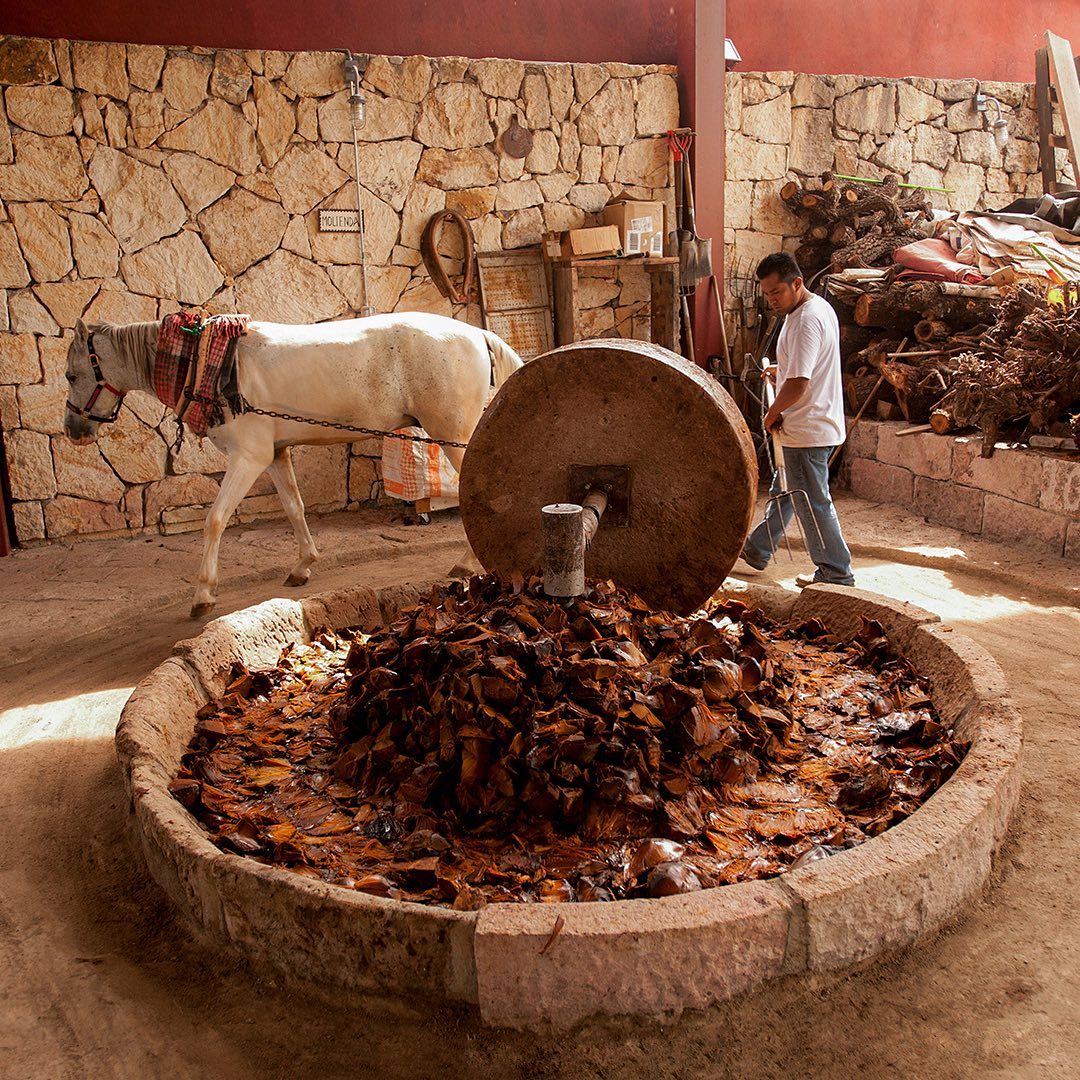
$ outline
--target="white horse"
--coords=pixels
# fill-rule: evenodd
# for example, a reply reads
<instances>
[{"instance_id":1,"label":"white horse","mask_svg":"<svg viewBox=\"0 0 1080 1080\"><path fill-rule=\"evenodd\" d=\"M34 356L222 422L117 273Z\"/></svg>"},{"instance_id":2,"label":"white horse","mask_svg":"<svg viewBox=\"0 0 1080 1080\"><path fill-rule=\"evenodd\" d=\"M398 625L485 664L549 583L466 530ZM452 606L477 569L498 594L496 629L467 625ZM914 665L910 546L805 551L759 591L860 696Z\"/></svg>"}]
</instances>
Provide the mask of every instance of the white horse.
<instances>
[{"instance_id":1,"label":"white horse","mask_svg":"<svg viewBox=\"0 0 1080 1080\"><path fill-rule=\"evenodd\" d=\"M246 402L256 408L384 431L417 424L439 442L467 443L483 411L492 381L498 387L523 361L495 334L446 317L423 313L403 313L305 326L252 321L237 345L238 386ZM318 554L308 528L290 457L290 446L357 441L358 434L249 412L233 415L226 408L224 421L206 434L228 457L227 468L204 526L204 551L191 613L196 618L213 609L218 581L218 557L221 535L235 509L264 469L270 475L299 543L299 558L285 584L303 585ZM115 419L125 393L135 390L153 393L153 370L160 323L86 326L79 320L67 360L68 398L63 429L78 444L94 442L101 423ZM460 471L464 449L450 445L443 447L453 466Z\"/></svg>"}]
</instances>

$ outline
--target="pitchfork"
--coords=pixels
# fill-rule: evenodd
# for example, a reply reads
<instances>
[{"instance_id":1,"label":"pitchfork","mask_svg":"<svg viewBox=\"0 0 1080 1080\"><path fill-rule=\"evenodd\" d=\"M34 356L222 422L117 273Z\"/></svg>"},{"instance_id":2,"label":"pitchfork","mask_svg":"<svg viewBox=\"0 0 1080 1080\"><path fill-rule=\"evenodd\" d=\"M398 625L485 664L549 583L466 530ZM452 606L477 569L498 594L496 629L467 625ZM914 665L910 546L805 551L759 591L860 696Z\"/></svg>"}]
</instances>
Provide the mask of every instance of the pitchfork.
<instances>
[{"instance_id":1,"label":"pitchfork","mask_svg":"<svg viewBox=\"0 0 1080 1080\"><path fill-rule=\"evenodd\" d=\"M803 537L804 546L809 550L799 514L796 507L796 497L801 496L810 519L814 525L820 547L824 549L824 541L808 494L802 489L789 489L787 484L786 467L784 459L782 437L779 431L774 427L770 433L774 467L778 490L775 494L771 494L767 501L765 520L768 526L770 551L775 556L779 546L779 539L784 539L790 557L794 558L785 528L780 538L774 538L768 512L770 506L775 503L782 511L781 503L784 498L790 499L793 512L793 518ZM771 407L775 398L775 391L771 379L762 374L766 407ZM768 358L762 357L763 373L769 366Z\"/></svg>"}]
</instances>

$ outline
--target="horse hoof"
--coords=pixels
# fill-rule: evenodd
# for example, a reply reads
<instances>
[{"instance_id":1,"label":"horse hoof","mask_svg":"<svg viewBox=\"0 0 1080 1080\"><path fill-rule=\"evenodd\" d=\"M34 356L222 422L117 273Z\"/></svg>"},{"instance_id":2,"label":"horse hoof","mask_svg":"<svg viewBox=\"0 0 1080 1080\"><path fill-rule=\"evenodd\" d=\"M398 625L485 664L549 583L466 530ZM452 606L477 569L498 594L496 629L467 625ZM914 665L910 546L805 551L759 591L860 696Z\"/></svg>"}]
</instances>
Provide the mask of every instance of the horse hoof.
<instances>
[{"instance_id":1,"label":"horse hoof","mask_svg":"<svg viewBox=\"0 0 1080 1080\"><path fill-rule=\"evenodd\" d=\"M292 587L300 587L306 584L309 579L309 574L298 575L294 574L290 574L284 582L285 586Z\"/></svg>"},{"instance_id":2,"label":"horse hoof","mask_svg":"<svg viewBox=\"0 0 1080 1080\"><path fill-rule=\"evenodd\" d=\"M215 605L213 602L206 602L193 605L190 612L190 618L195 619L203 617L212 611Z\"/></svg>"}]
</instances>

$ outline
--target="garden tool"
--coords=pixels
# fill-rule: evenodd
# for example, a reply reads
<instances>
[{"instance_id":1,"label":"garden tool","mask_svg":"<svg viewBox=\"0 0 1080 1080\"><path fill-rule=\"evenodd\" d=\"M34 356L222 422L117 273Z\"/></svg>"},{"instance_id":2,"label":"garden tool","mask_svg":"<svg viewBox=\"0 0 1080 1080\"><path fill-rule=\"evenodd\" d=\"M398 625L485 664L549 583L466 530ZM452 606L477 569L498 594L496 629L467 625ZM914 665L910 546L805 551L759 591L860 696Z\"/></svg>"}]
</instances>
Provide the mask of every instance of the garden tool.
<instances>
[{"instance_id":1,"label":"garden tool","mask_svg":"<svg viewBox=\"0 0 1080 1080\"><path fill-rule=\"evenodd\" d=\"M688 298L689 292L683 287L685 283L682 273L684 243L690 238L684 227L684 156L690 145L691 133L686 130L668 130L668 142L673 158L673 175L676 218L676 230L674 236L674 244L669 244L680 257L680 317L686 345L686 356L691 362L695 362L693 338Z\"/></svg>"},{"instance_id":2,"label":"garden tool","mask_svg":"<svg viewBox=\"0 0 1080 1080\"><path fill-rule=\"evenodd\" d=\"M684 196L686 219L689 227L680 247L680 286L692 291L700 282L712 275L712 240L697 236L691 171L688 156L683 171L685 191Z\"/></svg>"},{"instance_id":3,"label":"garden tool","mask_svg":"<svg viewBox=\"0 0 1080 1080\"><path fill-rule=\"evenodd\" d=\"M766 520L769 530L769 543L771 552L775 556L781 539L785 540L789 557L794 558L785 529L780 536L774 538L768 511L770 505L775 503L778 508L782 508L782 500L790 498L792 508L795 512L792 517L803 536L804 546L809 551L800 516L797 510L797 499L801 496L803 503L816 532L820 548L824 548L824 541L806 490L799 488L788 488L781 432L775 428L770 432L777 491L769 496L766 506ZM771 407L775 399L775 392L772 381L763 375L765 406ZM769 367L768 357L762 357L762 372Z\"/></svg>"},{"instance_id":4,"label":"garden tool","mask_svg":"<svg viewBox=\"0 0 1080 1080\"><path fill-rule=\"evenodd\" d=\"M726 324L726 317L716 277L714 273L710 278L711 290L715 303L720 327L722 347L722 362L718 371L712 373L720 377L730 379L734 378L731 360L731 355Z\"/></svg>"},{"instance_id":5,"label":"garden tool","mask_svg":"<svg viewBox=\"0 0 1080 1080\"><path fill-rule=\"evenodd\" d=\"M680 264L680 284L681 314L686 343L686 353L691 362L696 362L690 313L689 298L701 281L711 274L711 241L704 241L696 236L692 195L687 155L694 133L688 129L668 130L668 142L673 154L678 248ZM684 209L689 218L684 221ZM688 219L690 229L684 227Z\"/></svg>"}]
</instances>

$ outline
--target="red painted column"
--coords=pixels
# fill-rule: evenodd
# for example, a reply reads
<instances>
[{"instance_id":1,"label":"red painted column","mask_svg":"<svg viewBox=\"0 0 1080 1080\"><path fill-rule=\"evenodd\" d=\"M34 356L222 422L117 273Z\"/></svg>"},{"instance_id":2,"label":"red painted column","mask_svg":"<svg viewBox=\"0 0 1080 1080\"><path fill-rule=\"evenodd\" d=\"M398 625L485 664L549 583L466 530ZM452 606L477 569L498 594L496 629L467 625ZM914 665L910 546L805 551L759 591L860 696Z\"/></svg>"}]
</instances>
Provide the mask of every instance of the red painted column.
<instances>
[{"instance_id":1,"label":"red painted column","mask_svg":"<svg viewBox=\"0 0 1080 1080\"><path fill-rule=\"evenodd\" d=\"M683 123L696 131L692 155L692 177L698 236L713 239L713 264L722 288L724 219L725 140L724 102L725 74L724 47L726 19L725 2L714 0L695 0L680 12L677 64L679 71ZM707 280L699 286L691 301L696 359L703 367L709 355L721 352L721 329L711 291L711 283Z\"/></svg>"}]
</instances>

